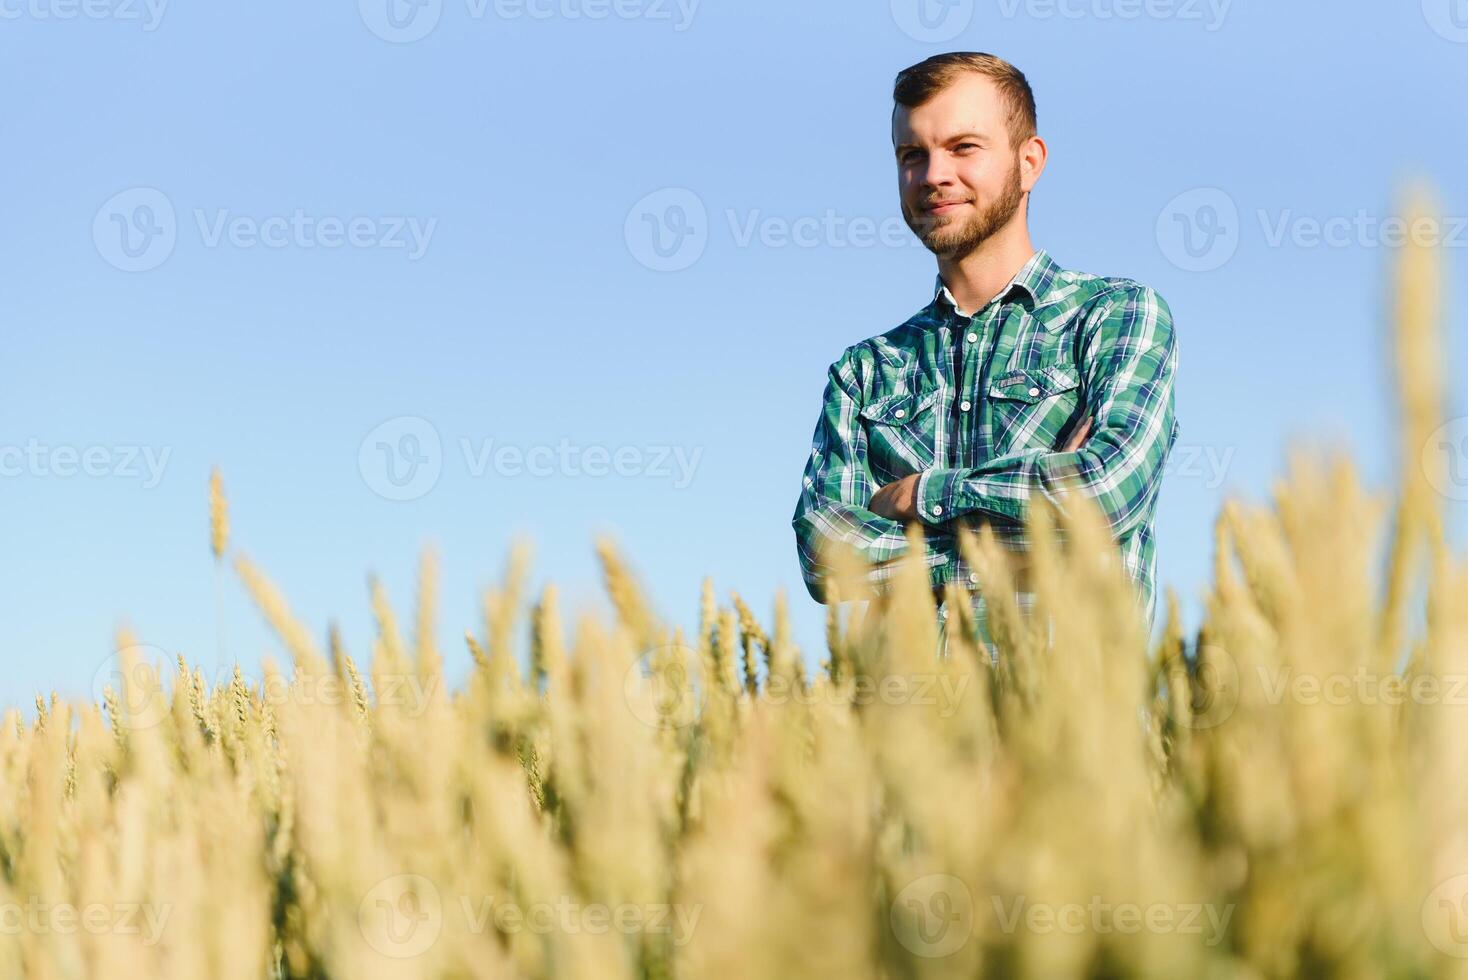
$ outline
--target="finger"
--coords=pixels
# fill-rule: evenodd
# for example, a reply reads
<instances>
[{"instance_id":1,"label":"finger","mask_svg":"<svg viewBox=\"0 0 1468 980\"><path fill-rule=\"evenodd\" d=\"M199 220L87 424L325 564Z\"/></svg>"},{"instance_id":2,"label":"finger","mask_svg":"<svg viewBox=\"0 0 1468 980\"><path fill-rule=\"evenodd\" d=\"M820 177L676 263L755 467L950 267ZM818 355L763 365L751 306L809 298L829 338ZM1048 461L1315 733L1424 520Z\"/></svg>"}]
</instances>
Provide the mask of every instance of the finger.
<instances>
[{"instance_id":1,"label":"finger","mask_svg":"<svg viewBox=\"0 0 1468 980\"><path fill-rule=\"evenodd\" d=\"M1080 425L1067 442L1065 446L1065 451L1073 451L1079 448L1083 444L1091 429L1091 419L1088 417L1084 417Z\"/></svg>"}]
</instances>

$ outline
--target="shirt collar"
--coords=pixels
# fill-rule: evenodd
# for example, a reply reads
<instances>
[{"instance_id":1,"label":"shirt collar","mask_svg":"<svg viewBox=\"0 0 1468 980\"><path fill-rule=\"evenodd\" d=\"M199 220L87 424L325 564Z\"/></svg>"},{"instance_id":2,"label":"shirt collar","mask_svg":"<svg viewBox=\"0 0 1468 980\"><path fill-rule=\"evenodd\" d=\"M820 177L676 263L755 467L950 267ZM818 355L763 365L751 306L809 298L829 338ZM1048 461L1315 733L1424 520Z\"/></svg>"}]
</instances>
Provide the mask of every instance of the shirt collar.
<instances>
[{"instance_id":1,"label":"shirt collar","mask_svg":"<svg viewBox=\"0 0 1468 980\"><path fill-rule=\"evenodd\" d=\"M1025 292L1031 300L1032 308L1042 304L1044 298L1055 284L1062 270L1043 248L1036 251L1026 262L1006 286L997 294L996 299L1003 299L1015 288ZM954 312L958 311L957 303L944 283L941 274L935 277L935 289L932 306L946 307Z\"/></svg>"}]
</instances>

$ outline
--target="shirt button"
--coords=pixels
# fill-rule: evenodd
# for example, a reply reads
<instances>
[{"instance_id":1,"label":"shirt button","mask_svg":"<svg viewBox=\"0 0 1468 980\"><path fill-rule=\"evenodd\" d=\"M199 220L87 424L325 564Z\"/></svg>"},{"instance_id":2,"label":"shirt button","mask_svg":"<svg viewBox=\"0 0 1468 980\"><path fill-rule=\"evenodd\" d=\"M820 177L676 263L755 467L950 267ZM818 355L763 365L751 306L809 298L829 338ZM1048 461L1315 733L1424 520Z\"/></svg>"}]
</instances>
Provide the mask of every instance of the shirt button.
<instances>
[{"instance_id":1,"label":"shirt button","mask_svg":"<svg viewBox=\"0 0 1468 980\"><path fill-rule=\"evenodd\" d=\"M975 343L978 339L978 335L974 332L969 332L966 339L970 343Z\"/></svg>"},{"instance_id":2,"label":"shirt button","mask_svg":"<svg viewBox=\"0 0 1468 980\"><path fill-rule=\"evenodd\" d=\"M972 584L977 584L979 579L978 575L971 571L968 575L968 581Z\"/></svg>"},{"instance_id":3,"label":"shirt button","mask_svg":"<svg viewBox=\"0 0 1468 980\"><path fill-rule=\"evenodd\" d=\"M1032 387L1028 390L1028 394L1032 397L1038 396L1040 393L1040 389L1037 387Z\"/></svg>"},{"instance_id":4,"label":"shirt button","mask_svg":"<svg viewBox=\"0 0 1468 980\"><path fill-rule=\"evenodd\" d=\"M899 408L894 412L895 417L900 418L904 417L906 413L904 409Z\"/></svg>"},{"instance_id":5,"label":"shirt button","mask_svg":"<svg viewBox=\"0 0 1468 980\"><path fill-rule=\"evenodd\" d=\"M971 402L969 400L965 400L961 402L960 407L962 411L966 411L970 410L971 406Z\"/></svg>"},{"instance_id":6,"label":"shirt button","mask_svg":"<svg viewBox=\"0 0 1468 980\"><path fill-rule=\"evenodd\" d=\"M943 509L941 505L936 504L932 506L932 511L934 515L938 515L942 513Z\"/></svg>"}]
</instances>

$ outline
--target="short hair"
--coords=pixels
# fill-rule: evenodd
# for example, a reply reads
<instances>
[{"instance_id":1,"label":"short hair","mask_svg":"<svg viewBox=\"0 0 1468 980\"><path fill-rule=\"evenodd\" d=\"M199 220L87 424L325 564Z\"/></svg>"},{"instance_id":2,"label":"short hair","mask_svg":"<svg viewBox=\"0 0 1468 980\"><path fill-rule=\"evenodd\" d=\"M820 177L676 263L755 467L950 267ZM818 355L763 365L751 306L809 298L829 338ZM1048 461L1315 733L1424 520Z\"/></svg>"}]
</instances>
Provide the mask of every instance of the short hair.
<instances>
[{"instance_id":1,"label":"short hair","mask_svg":"<svg viewBox=\"0 0 1468 980\"><path fill-rule=\"evenodd\" d=\"M994 55L980 52L950 52L930 57L899 72L895 79L893 96L896 105L911 109L920 106L965 74L978 74L993 80L1005 105L1010 141L1014 147L1037 134L1037 115L1033 92L1024 74L1012 64Z\"/></svg>"}]
</instances>

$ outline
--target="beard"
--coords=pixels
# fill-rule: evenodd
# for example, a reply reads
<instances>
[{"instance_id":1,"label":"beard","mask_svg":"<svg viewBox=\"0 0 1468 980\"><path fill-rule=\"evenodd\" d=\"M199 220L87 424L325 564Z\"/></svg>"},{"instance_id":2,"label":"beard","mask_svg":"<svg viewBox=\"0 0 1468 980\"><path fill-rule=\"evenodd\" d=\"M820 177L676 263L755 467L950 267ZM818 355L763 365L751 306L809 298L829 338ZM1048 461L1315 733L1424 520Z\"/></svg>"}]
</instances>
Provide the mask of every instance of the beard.
<instances>
[{"instance_id":1,"label":"beard","mask_svg":"<svg viewBox=\"0 0 1468 980\"><path fill-rule=\"evenodd\" d=\"M959 260L971 253L1008 223L1018 210L1023 200L1019 161L1017 156L998 197L986 207L979 207L964 221L956 217L940 217L935 220L920 209L914 213L904 207L904 217L910 228L930 251L942 258Z\"/></svg>"}]
</instances>

